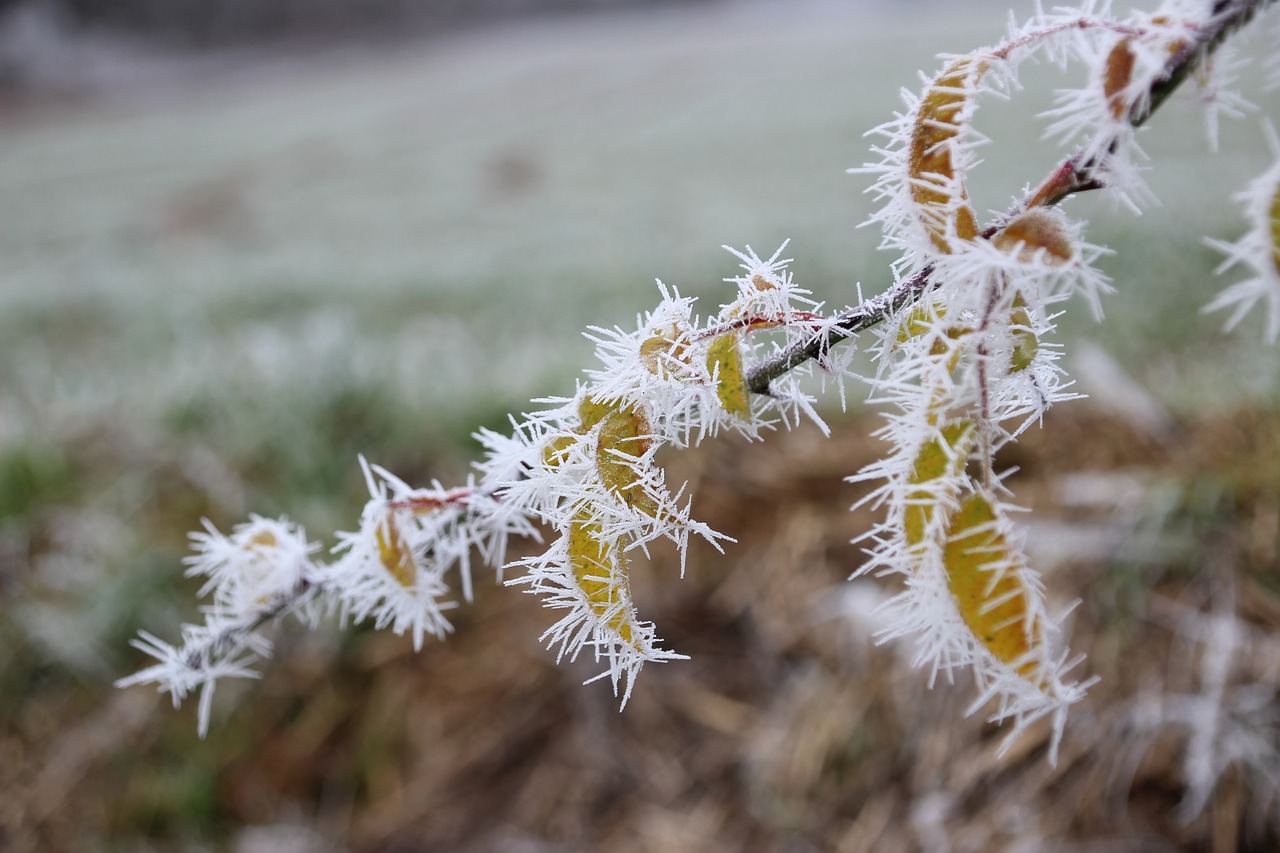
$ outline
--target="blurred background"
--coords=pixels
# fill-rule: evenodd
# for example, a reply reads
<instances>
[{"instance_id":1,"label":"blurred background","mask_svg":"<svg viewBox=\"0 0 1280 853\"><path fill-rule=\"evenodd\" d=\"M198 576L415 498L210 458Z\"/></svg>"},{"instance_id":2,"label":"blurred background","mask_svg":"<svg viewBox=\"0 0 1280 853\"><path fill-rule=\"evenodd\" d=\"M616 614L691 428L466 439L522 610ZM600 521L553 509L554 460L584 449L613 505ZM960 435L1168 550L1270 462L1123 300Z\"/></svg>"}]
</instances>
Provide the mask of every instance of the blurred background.
<instances>
[{"instance_id":1,"label":"blurred background","mask_svg":"<svg viewBox=\"0 0 1280 853\"><path fill-rule=\"evenodd\" d=\"M880 454L873 411L830 404L831 440L808 427L749 448L725 441L668 459L671 479L691 482L695 514L740 541L725 558L694 550L686 579L661 550L634 580L642 614L687 661L647 668L624 714L588 662L558 668L536 639L553 618L530 598L488 583L457 617L457 635L414 654L409 640L363 630L283 628L261 682L221 687L208 740L196 739L193 707L175 711L150 689L110 686L144 663L126 643L141 627L172 640L199 612L180 560L202 516L226 530L250 513L289 515L329 546L363 505L357 452L415 483L459 481L476 455L472 429L503 426L534 397L568 393L590 354L585 325L626 326L656 299L655 277L714 305L737 268L722 243L770 253L787 238L797 280L836 306L885 287L889 260L866 228L868 179L843 173L870 158L864 132L889 119L940 51L964 51L1002 36L1007 4L732 0L209 0L0 0L0 848L7 850L512 850L1273 850L1280 846L1280 358L1253 317L1230 337L1199 310L1221 288L1204 235L1235 240L1245 227L1233 194L1271 163L1258 118L1280 116L1280 97L1246 67L1241 88L1262 110L1222 126L1222 154L1211 157L1193 91L1165 108L1144 137L1157 204L1138 217L1099 197L1070 201L1117 287L1099 326L1076 304L1059 320L1067 366L1091 400L1061 407L1008 454L1017 500L1029 506L1028 548L1059 608L1077 599L1067 638L1101 682L1074 712L1056 769L1044 762L1046 730L1035 729L999 760L1000 731L965 713L972 685L927 687L903 648L874 645L875 605L894 589L873 579L847 584L872 514L846 512L862 491L839 480ZM979 208L999 209L1061 157L1033 116L1075 78L1028 67L1018 98L984 104L978 126L994 140L970 186ZM1267 40L1254 33L1245 52L1266 56Z\"/></svg>"}]
</instances>

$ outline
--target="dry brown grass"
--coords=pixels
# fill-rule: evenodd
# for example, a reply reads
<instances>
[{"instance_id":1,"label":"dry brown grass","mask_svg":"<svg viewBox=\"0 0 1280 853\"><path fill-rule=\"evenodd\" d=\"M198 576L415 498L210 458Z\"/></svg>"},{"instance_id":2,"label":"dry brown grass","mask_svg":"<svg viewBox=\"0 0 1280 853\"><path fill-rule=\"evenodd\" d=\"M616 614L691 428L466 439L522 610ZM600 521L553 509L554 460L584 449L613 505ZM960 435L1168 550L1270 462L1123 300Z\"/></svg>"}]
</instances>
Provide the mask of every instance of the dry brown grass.
<instances>
[{"instance_id":1,"label":"dry brown grass","mask_svg":"<svg viewBox=\"0 0 1280 853\"><path fill-rule=\"evenodd\" d=\"M754 446L723 442L670 461L672 478L690 480L698 516L739 540L725 560L695 549L683 582L669 553L637 567L636 596L668 645L693 659L647 668L623 714L605 683L578 684L596 672L588 661L558 668L534 640L550 620L532 597L482 584L476 604L458 614L456 636L414 655L407 640L366 631L340 637L288 631L263 683L249 686L202 744L194 740L191 710L175 713L143 690L105 694L93 686L25 696L13 730L0 734L0 847L7 849L171 849L201 842L240 849L705 851L712 850L1274 850L1280 848L1280 780L1261 780L1242 765L1225 769L1201 811L1183 820L1185 729L1142 722L1158 696L1204 691L1204 659L1179 631L1223 610L1252 640L1231 653L1228 682L1265 696L1252 733L1272 749L1280 745L1274 714L1280 671L1280 413L1251 411L1205 420L1157 440L1085 407L1064 407L1008 455L1022 470L1010 481L1020 499L1036 509L1029 547L1043 551L1052 600L1082 599L1069 628L1072 647L1090 654L1084 668L1102 678L1072 715L1057 768L1043 760L1047 729L1035 728L999 758L1002 731L964 713L973 691L967 683L927 690L924 674L904 666L905 649L874 646L849 597L884 588L873 580L845 583L861 557L849 540L867 528L871 515L846 511L860 490L839 480L880 453L866 420L842 424L827 442L808 429ZM1081 503L1081 471L1109 476ZM1123 485L1137 497L1108 503Z\"/></svg>"}]
</instances>

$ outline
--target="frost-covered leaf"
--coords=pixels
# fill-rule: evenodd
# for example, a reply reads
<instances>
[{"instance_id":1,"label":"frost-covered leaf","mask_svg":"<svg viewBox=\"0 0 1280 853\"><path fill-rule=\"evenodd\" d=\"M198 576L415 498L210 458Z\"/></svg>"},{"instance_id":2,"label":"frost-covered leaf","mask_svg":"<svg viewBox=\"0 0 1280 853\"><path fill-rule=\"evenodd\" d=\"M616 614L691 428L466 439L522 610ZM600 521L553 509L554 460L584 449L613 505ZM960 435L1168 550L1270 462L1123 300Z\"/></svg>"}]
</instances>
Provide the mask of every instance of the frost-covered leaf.
<instances>
[{"instance_id":1,"label":"frost-covered leaf","mask_svg":"<svg viewBox=\"0 0 1280 853\"><path fill-rule=\"evenodd\" d=\"M608 488L629 506L652 517L658 515L659 507L657 501L645 490L639 466L646 464L641 459L652 445L648 423L640 413L634 410L615 410L600 421L596 453L596 463L601 478Z\"/></svg>"},{"instance_id":2,"label":"frost-covered leaf","mask_svg":"<svg viewBox=\"0 0 1280 853\"><path fill-rule=\"evenodd\" d=\"M726 333L715 338L707 351L707 368L715 378L717 397L724 409L734 415L744 419L750 419L750 393L747 387L743 371L741 353L736 334Z\"/></svg>"},{"instance_id":3,"label":"frost-covered leaf","mask_svg":"<svg viewBox=\"0 0 1280 853\"><path fill-rule=\"evenodd\" d=\"M1033 677L1039 665L1033 656L1044 647L1043 625L1029 607L1030 592L1019 572L1022 560L999 527L996 510L986 495L976 492L965 497L949 521L943 559L951 591L961 616L978 641L1000 662L1016 667L1025 675Z\"/></svg>"},{"instance_id":4,"label":"frost-covered leaf","mask_svg":"<svg viewBox=\"0 0 1280 853\"><path fill-rule=\"evenodd\" d=\"M967 104L976 94L978 81L987 68L984 61L970 55L953 61L930 83L920 104L911 135L908 159L912 195L920 210L920 216L936 249L944 254L953 251L949 236L965 241L974 239L979 231L977 221L964 189L963 176L958 171L954 148L963 129L963 120Z\"/></svg>"},{"instance_id":5,"label":"frost-covered leaf","mask_svg":"<svg viewBox=\"0 0 1280 853\"><path fill-rule=\"evenodd\" d=\"M586 598L590 608L600 622L616 633L625 643L633 645L632 627L635 622L635 615L631 600L626 556L616 544L603 540L601 526L582 513L571 525L568 537L568 551L570 564L576 584Z\"/></svg>"},{"instance_id":6,"label":"frost-covered leaf","mask_svg":"<svg viewBox=\"0 0 1280 853\"><path fill-rule=\"evenodd\" d=\"M964 469L976 437L976 426L972 420L961 419L944 424L936 434L922 444L908 479L909 488L903 521L905 540L908 547L916 546L924 540L930 523L939 506L949 500L952 496L939 493L939 482L951 483L951 490L958 492L960 487L957 478Z\"/></svg>"}]
</instances>

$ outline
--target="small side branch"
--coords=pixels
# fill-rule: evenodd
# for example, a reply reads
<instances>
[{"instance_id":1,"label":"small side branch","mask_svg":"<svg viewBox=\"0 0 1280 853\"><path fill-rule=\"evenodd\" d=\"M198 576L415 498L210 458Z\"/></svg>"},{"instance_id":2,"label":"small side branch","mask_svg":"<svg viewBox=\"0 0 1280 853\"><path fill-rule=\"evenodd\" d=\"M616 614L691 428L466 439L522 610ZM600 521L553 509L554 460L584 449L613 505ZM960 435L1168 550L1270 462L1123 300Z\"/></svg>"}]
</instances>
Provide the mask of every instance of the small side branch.
<instances>
[{"instance_id":1,"label":"small side branch","mask_svg":"<svg viewBox=\"0 0 1280 853\"><path fill-rule=\"evenodd\" d=\"M933 269L930 264L910 278L896 283L888 290L842 313L809 338L798 341L770 358L755 365L747 374L747 385L753 393L768 394L771 381L811 359L822 361L832 347L882 322L917 299L930 285ZM1249 23L1259 11L1277 0L1218 0L1209 21L1184 45L1171 55L1163 73L1153 81L1145 96L1136 100L1127 118L1134 128L1142 126L1168 98L1229 36ZM1106 184L1097 176L1098 157L1095 146L1085 145L1057 165L1026 198L982 232L982 237L988 239L1011 217L1024 210L1042 206L1052 206L1077 193L1105 188Z\"/></svg>"}]
</instances>

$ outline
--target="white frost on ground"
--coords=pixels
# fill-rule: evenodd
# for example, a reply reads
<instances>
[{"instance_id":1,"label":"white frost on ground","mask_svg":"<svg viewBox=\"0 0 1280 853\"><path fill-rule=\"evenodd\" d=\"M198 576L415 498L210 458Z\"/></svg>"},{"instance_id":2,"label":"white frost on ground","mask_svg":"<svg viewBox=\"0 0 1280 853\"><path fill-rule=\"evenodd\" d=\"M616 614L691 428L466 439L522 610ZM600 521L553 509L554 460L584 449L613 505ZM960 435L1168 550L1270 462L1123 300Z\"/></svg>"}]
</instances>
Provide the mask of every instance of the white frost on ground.
<instances>
[{"instance_id":1,"label":"white frost on ground","mask_svg":"<svg viewBox=\"0 0 1280 853\"><path fill-rule=\"evenodd\" d=\"M782 3L761 0L548 20L486 29L452 38L279 57L245 51L182 61L98 42L59 53L68 79L101 71L102 84L92 97L9 110L0 124L0 381L18 393L0 406L0 441L15 442L72 421L150 423L188 401L256 398L301 407L333 386L382 389L416 411L455 413L482 405L519 406L531 396L566 390L589 349L577 332L586 325L620 323L653 302L656 276L692 294L716 298L733 263L718 246L791 242L801 275L832 305L854 300L856 280L873 292L887 284L887 257L872 251L878 235L854 227L868 212L863 183L842 173L868 157L862 133L898 109L898 87L916 85L916 69L935 67L934 54L994 41L1005 24L1001 5L910 4ZM998 140L1007 117L995 104L982 129ZM1214 204L1199 185L1172 198L1195 197L1197 212ZM1182 182L1204 180L1175 161L1166 172ZM1249 157L1233 156L1222 168L1249 170ZM973 181L997 185L994 171Z\"/></svg>"}]
</instances>

